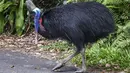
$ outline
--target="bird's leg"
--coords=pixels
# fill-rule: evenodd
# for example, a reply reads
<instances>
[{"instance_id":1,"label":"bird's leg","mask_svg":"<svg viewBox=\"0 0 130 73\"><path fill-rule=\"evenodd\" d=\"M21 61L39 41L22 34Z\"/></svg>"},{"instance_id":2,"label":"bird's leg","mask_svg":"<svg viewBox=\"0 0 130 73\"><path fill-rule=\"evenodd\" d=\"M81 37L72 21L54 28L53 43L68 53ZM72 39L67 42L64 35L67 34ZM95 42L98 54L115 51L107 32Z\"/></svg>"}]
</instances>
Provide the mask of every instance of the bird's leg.
<instances>
[{"instance_id":1,"label":"bird's leg","mask_svg":"<svg viewBox=\"0 0 130 73\"><path fill-rule=\"evenodd\" d=\"M58 64L52 69L53 71L58 69L64 66L66 62L67 62L72 59L72 58L80 53L81 52L77 51L76 52L66 58L61 61L62 62Z\"/></svg>"},{"instance_id":2,"label":"bird's leg","mask_svg":"<svg viewBox=\"0 0 130 73\"><path fill-rule=\"evenodd\" d=\"M78 73L86 73L87 71L86 65L85 60L86 62L85 53L85 48L84 48L80 51L82 58L82 69L81 69L75 72Z\"/></svg>"}]
</instances>

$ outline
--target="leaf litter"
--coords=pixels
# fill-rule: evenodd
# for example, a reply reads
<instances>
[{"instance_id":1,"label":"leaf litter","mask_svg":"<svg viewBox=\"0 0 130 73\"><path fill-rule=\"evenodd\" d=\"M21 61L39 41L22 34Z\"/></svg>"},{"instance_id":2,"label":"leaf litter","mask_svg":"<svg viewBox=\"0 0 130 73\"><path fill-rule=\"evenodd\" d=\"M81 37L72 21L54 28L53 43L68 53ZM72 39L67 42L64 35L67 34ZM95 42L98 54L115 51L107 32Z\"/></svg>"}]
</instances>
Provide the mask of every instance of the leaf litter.
<instances>
[{"instance_id":1,"label":"leaf litter","mask_svg":"<svg viewBox=\"0 0 130 73\"><path fill-rule=\"evenodd\" d=\"M19 37L14 35L8 35L4 34L0 35L0 50L10 50L14 52L21 52L25 54L29 54L33 55L37 57L46 58L52 60L52 59L56 59L58 58L58 54L60 54L54 51L53 52L51 51L47 51L45 50L43 51L40 46L47 45L47 44L55 42L54 40L49 40L49 41L46 39L45 39L39 35L39 38L42 38L40 39L38 44L35 44L35 33L33 32L31 33L26 36Z\"/></svg>"}]
</instances>

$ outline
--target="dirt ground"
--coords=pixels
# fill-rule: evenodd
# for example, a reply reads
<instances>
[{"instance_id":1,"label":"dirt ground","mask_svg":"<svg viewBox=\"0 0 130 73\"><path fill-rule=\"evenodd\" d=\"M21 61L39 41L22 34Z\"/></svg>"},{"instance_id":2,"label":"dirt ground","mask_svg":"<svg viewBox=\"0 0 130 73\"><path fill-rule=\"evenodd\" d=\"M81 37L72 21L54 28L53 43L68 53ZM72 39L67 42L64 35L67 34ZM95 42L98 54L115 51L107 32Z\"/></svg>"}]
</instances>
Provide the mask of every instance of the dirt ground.
<instances>
[{"instance_id":1,"label":"dirt ground","mask_svg":"<svg viewBox=\"0 0 130 73\"><path fill-rule=\"evenodd\" d=\"M43 38L39 35L39 38L43 40L39 40L39 42L36 46L35 41L35 33L33 32L29 34L28 35L19 37L11 35L0 35L0 50L10 50L16 52L20 52L25 54L29 54L37 57L44 58L51 60L53 60L51 59L55 60L59 59L59 57L61 54L61 52L55 50L47 51L44 50L39 47L39 46L44 45L42 46L49 44L49 43L53 43L55 41L53 40L49 40L49 41ZM123 71L119 72L111 71L107 72L106 70L102 69L98 69L90 67L89 70L93 71L94 70L101 71L101 73L127 73Z\"/></svg>"},{"instance_id":2,"label":"dirt ground","mask_svg":"<svg viewBox=\"0 0 130 73\"><path fill-rule=\"evenodd\" d=\"M10 50L18 52L21 52L25 54L29 54L42 58L46 58L51 60L52 59L57 59L58 57L59 51L58 53L55 51L54 50L50 51L45 51L45 50L40 48L39 46L43 45L43 46L49 43L53 43L55 41L53 40L48 40L50 41L46 40L39 35L39 39L40 38L37 45L36 43L35 45L35 33L33 32L28 35L19 37L12 35L4 35L6 34L0 35L0 49L3 50ZM41 39L43 40L40 40Z\"/></svg>"}]
</instances>

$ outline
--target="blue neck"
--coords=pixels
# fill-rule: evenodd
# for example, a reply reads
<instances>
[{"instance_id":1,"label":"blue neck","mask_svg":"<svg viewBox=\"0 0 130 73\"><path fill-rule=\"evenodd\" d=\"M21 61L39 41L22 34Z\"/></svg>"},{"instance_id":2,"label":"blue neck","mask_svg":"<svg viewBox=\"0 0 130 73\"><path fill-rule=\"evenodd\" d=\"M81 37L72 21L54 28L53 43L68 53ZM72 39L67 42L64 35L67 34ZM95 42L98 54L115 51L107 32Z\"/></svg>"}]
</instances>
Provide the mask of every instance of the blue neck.
<instances>
[{"instance_id":1,"label":"blue neck","mask_svg":"<svg viewBox=\"0 0 130 73\"><path fill-rule=\"evenodd\" d=\"M35 31L38 32L38 29L40 25L39 22L41 12L39 8L36 8L33 10L35 13L34 21Z\"/></svg>"}]
</instances>

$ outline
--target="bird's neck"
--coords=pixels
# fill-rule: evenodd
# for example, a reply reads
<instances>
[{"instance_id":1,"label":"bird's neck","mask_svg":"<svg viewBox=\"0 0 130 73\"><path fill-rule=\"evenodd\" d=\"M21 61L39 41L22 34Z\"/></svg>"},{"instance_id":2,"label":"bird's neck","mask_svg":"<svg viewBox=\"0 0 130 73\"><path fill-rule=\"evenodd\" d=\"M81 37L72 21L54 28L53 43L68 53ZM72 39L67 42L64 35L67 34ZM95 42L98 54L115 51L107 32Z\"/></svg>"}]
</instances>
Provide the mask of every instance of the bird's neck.
<instances>
[{"instance_id":1,"label":"bird's neck","mask_svg":"<svg viewBox=\"0 0 130 73\"><path fill-rule=\"evenodd\" d=\"M43 20L44 20L41 16L39 20L39 26L40 24L39 29L43 28L42 29L42 30L46 31L44 27L44 26L43 22L44 24Z\"/></svg>"},{"instance_id":2,"label":"bird's neck","mask_svg":"<svg viewBox=\"0 0 130 73\"><path fill-rule=\"evenodd\" d=\"M39 21L40 26L44 26L42 24L43 20L44 19L40 18Z\"/></svg>"},{"instance_id":3,"label":"bird's neck","mask_svg":"<svg viewBox=\"0 0 130 73\"><path fill-rule=\"evenodd\" d=\"M46 38L50 38L51 36L48 29L46 28L48 28L48 24L46 18L42 17L39 19L39 24L38 33L44 37Z\"/></svg>"}]
</instances>

